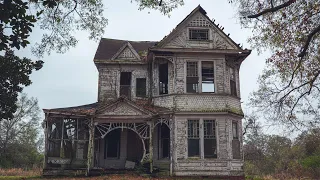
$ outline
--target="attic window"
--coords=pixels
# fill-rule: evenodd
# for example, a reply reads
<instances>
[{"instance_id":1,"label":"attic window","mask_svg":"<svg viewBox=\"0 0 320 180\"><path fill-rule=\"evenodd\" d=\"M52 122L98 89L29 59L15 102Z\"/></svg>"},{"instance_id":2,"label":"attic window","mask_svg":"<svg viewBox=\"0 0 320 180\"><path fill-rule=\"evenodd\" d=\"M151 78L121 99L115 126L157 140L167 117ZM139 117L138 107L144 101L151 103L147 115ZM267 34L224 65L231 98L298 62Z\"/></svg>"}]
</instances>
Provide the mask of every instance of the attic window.
<instances>
[{"instance_id":1,"label":"attic window","mask_svg":"<svg viewBox=\"0 0 320 180\"><path fill-rule=\"evenodd\" d=\"M192 40L208 40L209 38L209 30L207 29L189 29L189 39Z\"/></svg>"}]
</instances>

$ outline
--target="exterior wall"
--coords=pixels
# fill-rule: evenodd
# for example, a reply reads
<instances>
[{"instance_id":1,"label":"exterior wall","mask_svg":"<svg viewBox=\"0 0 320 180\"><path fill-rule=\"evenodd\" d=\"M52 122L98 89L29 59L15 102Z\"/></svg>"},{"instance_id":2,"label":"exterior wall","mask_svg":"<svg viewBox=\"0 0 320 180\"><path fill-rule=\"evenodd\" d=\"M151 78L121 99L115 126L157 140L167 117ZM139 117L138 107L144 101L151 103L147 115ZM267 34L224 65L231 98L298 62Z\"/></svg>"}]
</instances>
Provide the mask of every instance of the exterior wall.
<instances>
[{"instance_id":1,"label":"exterior wall","mask_svg":"<svg viewBox=\"0 0 320 180\"><path fill-rule=\"evenodd\" d=\"M165 107L170 109L174 109L178 111L184 111L205 112L219 112L229 110L236 113L241 113L241 103L239 99L239 98L233 96L225 95L200 94L178 94L174 95L170 95L154 97L153 100L154 105L159 106Z\"/></svg>"},{"instance_id":2,"label":"exterior wall","mask_svg":"<svg viewBox=\"0 0 320 180\"><path fill-rule=\"evenodd\" d=\"M175 125L174 130L176 135L174 141L175 146L174 153L174 175L181 176L195 176L199 175L218 176L243 176L243 160L239 159L232 159L232 153L231 144L230 138L232 138L231 129L231 119L238 121L240 124L241 122L240 118L236 118L231 116L224 116L202 115L199 116L190 114L185 116L179 115L175 115ZM217 158L203 158L203 153L199 153L201 154L199 158L188 158L188 149L187 120L191 118L192 119L198 119L202 118L207 119L216 119L217 154Z\"/></svg>"},{"instance_id":3,"label":"exterior wall","mask_svg":"<svg viewBox=\"0 0 320 180\"><path fill-rule=\"evenodd\" d=\"M98 89L99 89L98 99L99 101L110 100L115 100L118 96L119 98L120 82L120 76L121 72L132 72L131 85L131 95L132 99L138 98L140 97L136 97L136 78L146 78L146 93L148 96L149 90L149 80L148 76L147 65L126 65L123 64L119 65L109 65L102 67L99 68L99 85Z\"/></svg>"}]
</instances>

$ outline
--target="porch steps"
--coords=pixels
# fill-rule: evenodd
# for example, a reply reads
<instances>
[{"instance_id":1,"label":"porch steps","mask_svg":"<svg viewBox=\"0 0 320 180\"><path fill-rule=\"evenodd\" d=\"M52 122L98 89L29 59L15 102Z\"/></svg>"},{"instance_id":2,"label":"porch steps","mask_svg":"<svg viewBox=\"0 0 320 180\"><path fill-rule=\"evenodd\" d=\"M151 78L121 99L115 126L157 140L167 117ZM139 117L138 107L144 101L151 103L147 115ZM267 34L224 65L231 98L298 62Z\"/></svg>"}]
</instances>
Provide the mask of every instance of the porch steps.
<instances>
[{"instance_id":1,"label":"porch steps","mask_svg":"<svg viewBox=\"0 0 320 180\"><path fill-rule=\"evenodd\" d=\"M160 169L160 171L163 170L169 170L170 168L170 162L168 161L155 161L154 164L154 166Z\"/></svg>"}]
</instances>

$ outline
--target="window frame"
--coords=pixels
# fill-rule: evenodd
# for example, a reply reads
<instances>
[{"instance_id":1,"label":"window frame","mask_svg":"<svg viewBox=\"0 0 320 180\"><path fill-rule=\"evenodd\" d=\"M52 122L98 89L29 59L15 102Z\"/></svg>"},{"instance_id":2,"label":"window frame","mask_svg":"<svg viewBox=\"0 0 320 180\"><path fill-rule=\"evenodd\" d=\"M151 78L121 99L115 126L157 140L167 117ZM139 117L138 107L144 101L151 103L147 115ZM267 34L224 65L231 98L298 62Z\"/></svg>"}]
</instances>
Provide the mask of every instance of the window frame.
<instances>
[{"instance_id":1,"label":"window frame","mask_svg":"<svg viewBox=\"0 0 320 180\"><path fill-rule=\"evenodd\" d=\"M188 119L187 122L187 149L188 153L187 154L189 158L195 157L199 157L200 159L201 155L201 140L200 123L200 119ZM198 140L198 155L190 155L189 144L189 140ZM194 124L192 128L193 130L192 136L189 134L190 130L190 126L189 128L190 122L196 122L196 131L194 131ZM197 135L194 135L194 132L197 132Z\"/></svg>"},{"instance_id":2,"label":"window frame","mask_svg":"<svg viewBox=\"0 0 320 180\"><path fill-rule=\"evenodd\" d=\"M210 29L208 28L189 28L188 31L188 40L191 41L209 41L210 39ZM196 33L206 33L206 39L198 38L192 38L192 33L193 35L192 31L199 31L197 32L193 32ZM200 31L207 31L205 32L198 32Z\"/></svg>"},{"instance_id":3,"label":"window frame","mask_svg":"<svg viewBox=\"0 0 320 180\"><path fill-rule=\"evenodd\" d=\"M214 119L203 119L203 148L204 158L206 159L211 158L215 158L216 160L217 156L217 144L218 146L217 139L217 127L216 120ZM205 142L206 138L207 140L211 140L215 141L215 152L211 155L207 155L206 157L205 150ZM205 128L206 121L211 121L214 129L213 129L212 133L213 132L211 136L213 137L206 137Z\"/></svg>"},{"instance_id":4,"label":"window frame","mask_svg":"<svg viewBox=\"0 0 320 180\"><path fill-rule=\"evenodd\" d=\"M239 138L239 126L237 121L232 121L232 139L234 140L238 140ZM234 130L234 124L236 128L234 133Z\"/></svg>"},{"instance_id":5,"label":"window frame","mask_svg":"<svg viewBox=\"0 0 320 180\"><path fill-rule=\"evenodd\" d=\"M143 97L141 98L147 97L147 80L144 76L143 78L136 78L136 85L135 89L136 87L136 91L135 94L136 92L136 97ZM138 88L138 80L144 80L145 81L144 92L143 90L144 94L141 94L141 91L137 91L141 88Z\"/></svg>"},{"instance_id":6,"label":"window frame","mask_svg":"<svg viewBox=\"0 0 320 180\"><path fill-rule=\"evenodd\" d=\"M186 92L189 93L198 93L200 92L199 87L199 83L200 79L199 74L199 63L196 61L187 61L186 64L186 74L185 76L186 80L185 85L186 83ZM191 63L195 65L193 66L196 66L194 70L194 72L190 73L188 73L192 71L187 67L189 67L188 63ZM188 85L191 84L192 84L193 88L195 92L188 92ZM197 83L187 83L190 81L195 81L195 79L197 79ZM194 86L195 84L196 86L196 87Z\"/></svg>"},{"instance_id":7,"label":"window frame","mask_svg":"<svg viewBox=\"0 0 320 180\"><path fill-rule=\"evenodd\" d=\"M230 88L230 94L233 96L238 96L237 93L237 86L236 75L236 71L235 67L233 67L229 66L228 70L229 76L229 80L230 80L229 84Z\"/></svg>"},{"instance_id":8,"label":"window frame","mask_svg":"<svg viewBox=\"0 0 320 180\"><path fill-rule=\"evenodd\" d=\"M200 61L192 60L187 60L185 64L185 93L193 94L200 93L210 94L211 93L216 93L216 65L215 60L198 60ZM202 62L212 62L213 64L213 81L214 91L212 92L203 92L202 87L203 83L202 82ZM188 92L188 84L192 84L190 83L188 83L188 78L192 78L190 77L197 77L198 79L197 87L197 91L195 92ZM197 65L197 70L196 68L197 74L196 72L197 76L188 76L188 63L196 63Z\"/></svg>"},{"instance_id":9,"label":"window frame","mask_svg":"<svg viewBox=\"0 0 320 180\"><path fill-rule=\"evenodd\" d=\"M219 150L218 145L219 147L218 135L217 120L214 118L198 118L200 119L194 118L189 118L191 119L187 119L187 158L191 158L210 159L217 159L218 157L218 152ZM193 138L191 137L190 136L189 131L189 127L190 121L197 121L198 123L198 134L199 138L197 138L199 141L199 155L194 156L190 156L189 148L189 140ZM205 143L204 143L206 139L211 139L215 141L215 150L213 154L211 155L205 155ZM206 138L205 131L205 122L207 121L213 121L214 128L214 132L212 131L213 132L212 137Z\"/></svg>"}]
</instances>

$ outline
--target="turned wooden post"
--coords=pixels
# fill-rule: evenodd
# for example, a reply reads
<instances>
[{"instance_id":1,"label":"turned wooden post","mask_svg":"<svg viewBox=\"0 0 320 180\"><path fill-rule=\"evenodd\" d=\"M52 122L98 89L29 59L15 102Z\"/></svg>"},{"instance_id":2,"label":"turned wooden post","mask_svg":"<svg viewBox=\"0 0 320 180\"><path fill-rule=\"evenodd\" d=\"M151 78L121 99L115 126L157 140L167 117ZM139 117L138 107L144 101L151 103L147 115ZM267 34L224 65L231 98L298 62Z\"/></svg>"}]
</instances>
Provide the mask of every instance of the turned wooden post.
<instances>
[{"instance_id":1,"label":"turned wooden post","mask_svg":"<svg viewBox=\"0 0 320 180\"><path fill-rule=\"evenodd\" d=\"M149 128L150 126L149 135L149 155L150 169L150 173L154 172L153 171L153 135L152 137L153 133L153 121L149 122Z\"/></svg>"},{"instance_id":2,"label":"turned wooden post","mask_svg":"<svg viewBox=\"0 0 320 180\"><path fill-rule=\"evenodd\" d=\"M90 170L93 168L94 164L93 160L94 158L94 132L95 128L94 124L94 120L92 117L88 125L89 127L89 138L88 147L87 164L87 169L86 176L89 176Z\"/></svg>"}]
</instances>

